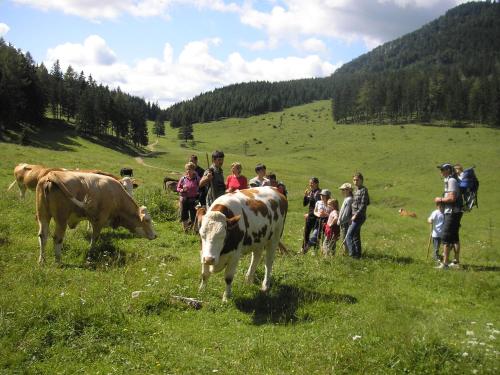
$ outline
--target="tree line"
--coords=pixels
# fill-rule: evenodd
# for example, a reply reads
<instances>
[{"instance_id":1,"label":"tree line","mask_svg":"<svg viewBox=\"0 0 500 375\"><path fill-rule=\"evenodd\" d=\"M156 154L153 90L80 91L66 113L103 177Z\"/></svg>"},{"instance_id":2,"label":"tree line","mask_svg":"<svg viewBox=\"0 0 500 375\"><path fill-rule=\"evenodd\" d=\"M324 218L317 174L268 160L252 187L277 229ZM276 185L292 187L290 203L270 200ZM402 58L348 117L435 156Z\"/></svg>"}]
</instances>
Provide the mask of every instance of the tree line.
<instances>
[{"instance_id":1,"label":"tree line","mask_svg":"<svg viewBox=\"0 0 500 375\"><path fill-rule=\"evenodd\" d=\"M207 122L230 117L244 117L282 110L294 106L322 99L329 99L332 95L331 78L313 78L278 82L254 82L234 84L199 95L190 100L177 103L165 111L165 117L169 120L172 127L181 129L180 132L184 135L186 128L188 132L192 124L198 122Z\"/></svg>"},{"instance_id":2,"label":"tree line","mask_svg":"<svg viewBox=\"0 0 500 375\"><path fill-rule=\"evenodd\" d=\"M500 4L489 2L463 4L450 10L443 16L417 31L385 44L343 66L334 73L332 81L333 89L333 118L340 123L394 123L438 121L469 122L500 126L500 37Z\"/></svg>"},{"instance_id":3,"label":"tree line","mask_svg":"<svg viewBox=\"0 0 500 375\"><path fill-rule=\"evenodd\" d=\"M141 98L124 93L119 88L111 89L96 82L90 74L87 78L83 72L77 73L70 65L63 73L59 61L55 62L49 72L43 63L36 65L29 52L25 53L0 39L0 127L20 127L24 124L39 127L43 125L47 109L55 119L73 120L76 129L80 134L95 135L109 134L136 145L148 145L148 132L146 120L155 120L154 133L158 135L164 135L165 131L163 114L158 104L147 103Z\"/></svg>"}]
</instances>

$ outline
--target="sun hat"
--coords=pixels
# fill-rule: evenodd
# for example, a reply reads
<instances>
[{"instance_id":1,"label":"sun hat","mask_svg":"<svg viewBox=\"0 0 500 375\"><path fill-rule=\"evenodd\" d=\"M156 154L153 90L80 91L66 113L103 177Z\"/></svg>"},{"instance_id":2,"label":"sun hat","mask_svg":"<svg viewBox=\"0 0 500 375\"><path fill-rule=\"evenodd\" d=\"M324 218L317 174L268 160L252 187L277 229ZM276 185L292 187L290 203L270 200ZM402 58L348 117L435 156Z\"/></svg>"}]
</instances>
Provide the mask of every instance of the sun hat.
<instances>
[{"instance_id":1,"label":"sun hat","mask_svg":"<svg viewBox=\"0 0 500 375\"><path fill-rule=\"evenodd\" d=\"M349 183L343 183L339 188L339 190L352 190L352 185Z\"/></svg>"},{"instance_id":2,"label":"sun hat","mask_svg":"<svg viewBox=\"0 0 500 375\"><path fill-rule=\"evenodd\" d=\"M331 194L330 190L326 189L322 189L320 193L320 195L326 196L330 197L331 195Z\"/></svg>"}]
</instances>

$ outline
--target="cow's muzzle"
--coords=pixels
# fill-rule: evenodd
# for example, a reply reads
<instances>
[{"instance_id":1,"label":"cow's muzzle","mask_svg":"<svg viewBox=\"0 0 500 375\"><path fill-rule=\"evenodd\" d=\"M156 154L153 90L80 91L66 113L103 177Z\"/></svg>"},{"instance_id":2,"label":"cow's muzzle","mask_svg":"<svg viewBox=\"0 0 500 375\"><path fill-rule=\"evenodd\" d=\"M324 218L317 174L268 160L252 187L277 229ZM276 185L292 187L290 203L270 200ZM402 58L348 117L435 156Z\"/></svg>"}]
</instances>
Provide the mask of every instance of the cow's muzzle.
<instances>
[{"instance_id":1,"label":"cow's muzzle","mask_svg":"<svg viewBox=\"0 0 500 375\"><path fill-rule=\"evenodd\" d=\"M203 257L203 263L207 265L214 265L215 263L215 258L213 257Z\"/></svg>"}]
</instances>

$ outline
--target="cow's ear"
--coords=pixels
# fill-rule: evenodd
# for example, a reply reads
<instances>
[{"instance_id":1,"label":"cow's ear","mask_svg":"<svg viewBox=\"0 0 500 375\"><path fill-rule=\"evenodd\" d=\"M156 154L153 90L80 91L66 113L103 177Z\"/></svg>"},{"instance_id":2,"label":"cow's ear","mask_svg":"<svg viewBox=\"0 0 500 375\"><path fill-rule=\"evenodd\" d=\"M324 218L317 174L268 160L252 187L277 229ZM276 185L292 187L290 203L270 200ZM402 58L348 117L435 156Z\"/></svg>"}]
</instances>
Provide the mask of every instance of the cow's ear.
<instances>
[{"instance_id":1,"label":"cow's ear","mask_svg":"<svg viewBox=\"0 0 500 375\"><path fill-rule=\"evenodd\" d=\"M228 228L234 227L238 222L241 216L242 215L237 215L231 218L226 219Z\"/></svg>"}]
</instances>

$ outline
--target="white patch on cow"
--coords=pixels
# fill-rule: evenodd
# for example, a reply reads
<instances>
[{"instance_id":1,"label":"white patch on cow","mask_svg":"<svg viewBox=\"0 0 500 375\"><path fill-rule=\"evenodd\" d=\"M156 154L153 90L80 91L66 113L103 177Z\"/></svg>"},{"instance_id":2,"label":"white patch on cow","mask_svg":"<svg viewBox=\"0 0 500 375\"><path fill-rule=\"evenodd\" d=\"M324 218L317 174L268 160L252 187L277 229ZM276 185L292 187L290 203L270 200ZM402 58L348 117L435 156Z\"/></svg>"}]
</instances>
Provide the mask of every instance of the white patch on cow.
<instances>
[{"instance_id":1,"label":"white patch on cow","mask_svg":"<svg viewBox=\"0 0 500 375\"><path fill-rule=\"evenodd\" d=\"M202 244L201 262L204 263L205 260L210 259L209 265L217 265L219 261L221 251L223 247L226 234L227 224L227 219L225 215L220 212L209 211L203 218L199 233L200 233Z\"/></svg>"}]
</instances>

